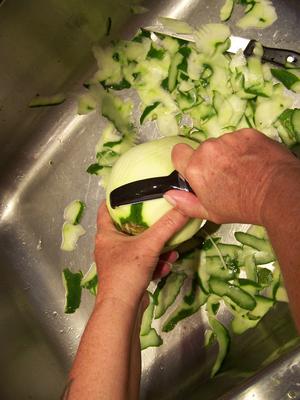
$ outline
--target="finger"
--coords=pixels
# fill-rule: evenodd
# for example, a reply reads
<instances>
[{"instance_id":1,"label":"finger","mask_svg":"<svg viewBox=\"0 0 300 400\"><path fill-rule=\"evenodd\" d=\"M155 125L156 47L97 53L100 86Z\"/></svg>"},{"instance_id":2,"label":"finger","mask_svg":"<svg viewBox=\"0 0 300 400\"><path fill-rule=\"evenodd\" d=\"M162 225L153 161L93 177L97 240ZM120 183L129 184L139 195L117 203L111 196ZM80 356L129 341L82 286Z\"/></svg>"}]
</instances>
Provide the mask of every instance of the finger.
<instances>
[{"instance_id":1,"label":"finger","mask_svg":"<svg viewBox=\"0 0 300 400\"><path fill-rule=\"evenodd\" d=\"M164 198L174 207L183 214L191 218L208 219L208 213L199 200L194 194L180 190L172 190L164 193Z\"/></svg>"},{"instance_id":2,"label":"finger","mask_svg":"<svg viewBox=\"0 0 300 400\"><path fill-rule=\"evenodd\" d=\"M145 311L148 306L150 302L149 295L147 291L146 291L143 296L140 304L140 308L143 314L144 310Z\"/></svg>"},{"instance_id":3,"label":"finger","mask_svg":"<svg viewBox=\"0 0 300 400\"><path fill-rule=\"evenodd\" d=\"M159 262L168 261L166 262L172 263L176 261L179 257L179 253L177 251L173 250L172 250L170 251L169 251L160 255L159 260Z\"/></svg>"},{"instance_id":4,"label":"finger","mask_svg":"<svg viewBox=\"0 0 300 400\"><path fill-rule=\"evenodd\" d=\"M184 144L178 144L173 147L172 154L172 161L176 170L184 177L185 177L185 172L190 159L195 151L188 145Z\"/></svg>"},{"instance_id":5,"label":"finger","mask_svg":"<svg viewBox=\"0 0 300 400\"><path fill-rule=\"evenodd\" d=\"M105 201L102 201L98 210L97 219L97 230L110 229L115 229L114 225L108 211Z\"/></svg>"},{"instance_id":6,"label":"finger","mask_svg":"<svg viewBox=\"0 0 300 400\"><path fill-rule=\"evenodd\" d=\"M153 274L152 279L153 280L160 279L166 276L170 273L171 269L171 267L169 263L163 262L159 262Z\"/></svg>"},{"instance_id":7,"label":"finger","mask_svg":"<svg viewBox=\"0 0 300 400\"><path fill-rule=\"evenodd\" d=\"M179 256L178 252L174 250L165 253L160 256L157 266L154 272L153 277L152 279L156 279L161 278L165 276L170 272L172 264L173 263L178 260Z\"/></svg>"},{"instance_id":8,"label":"finger","mask_svg":"<svg viewBox=\"0 0 300 400\"><path fill-rule=\"evenodd\" d=\"M154 246L159 253L164 246L166 242L188 222L188 218L175 209L173 209L168 212L162 217L154 224L140 235L141 239L147 241L151 242L152 246Z\"/></svg>"}]
</instances>

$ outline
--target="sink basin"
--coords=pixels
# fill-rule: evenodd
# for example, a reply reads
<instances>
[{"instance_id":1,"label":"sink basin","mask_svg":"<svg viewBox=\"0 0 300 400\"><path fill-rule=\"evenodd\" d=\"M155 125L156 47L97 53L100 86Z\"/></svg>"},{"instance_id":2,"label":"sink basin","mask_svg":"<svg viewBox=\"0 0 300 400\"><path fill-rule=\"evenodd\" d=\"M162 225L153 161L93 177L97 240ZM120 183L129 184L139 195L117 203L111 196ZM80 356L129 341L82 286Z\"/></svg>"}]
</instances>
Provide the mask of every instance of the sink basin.
<instances>
[{"instance_id":1,"label":"sink basin","mask_svg":"<svg viewBox=\"0 0 300 400\"><path fill-rule=\"evenodd\" d=\"M0 44L1 52L0 75L2 79L0 97L0 185L1 189L0 218L1 275L0 286L0 340L2 344L0 371L0 398L4 400L19 399L56 399L62 393L68 372L82 333L93 305L93 299L84 293L81 308L73 315L64 315L64 292L61 280L61 270L66 267L86 271L92 260L96 211L104 193L96 178L87 176L85 169L94 159L94 148L105 122L96 114L81 116L76 115L76 99L86 78L96 69L90 48L94 42L107 40L106 34L108 17L112 18L112 35L130 38L140 25L150 25L158 14L183 19L195 25L217 20L222 0L156 0L144 2L151 12L140 15L130 15L129 2L118 0L103 1L95 0L49 0L46 4L37 0L18 2L8 1L0 2ZM182 322L169 336L163 347L144 350L141 399L265 399L300 399L300 350L298 336L286 304L278 304L256 328L233 338L232 349L220 373L211 381L209 373L217 348L204 348L203 335L206 324L205 312L199 313ZM298 0L273 0L280 18L272 27L262 31L240 32L232 22L232 33L261 39L264 44L300 50L300 4ZM80 198L87 203L87 212L82 222L88 233L80 241L78 248L72 255L59 251L64 206L75 198ZM33 109L28 109L28 103L37 93L48 95L65 92L68 98L61 106Z\"/></svg>"}]
</instances>

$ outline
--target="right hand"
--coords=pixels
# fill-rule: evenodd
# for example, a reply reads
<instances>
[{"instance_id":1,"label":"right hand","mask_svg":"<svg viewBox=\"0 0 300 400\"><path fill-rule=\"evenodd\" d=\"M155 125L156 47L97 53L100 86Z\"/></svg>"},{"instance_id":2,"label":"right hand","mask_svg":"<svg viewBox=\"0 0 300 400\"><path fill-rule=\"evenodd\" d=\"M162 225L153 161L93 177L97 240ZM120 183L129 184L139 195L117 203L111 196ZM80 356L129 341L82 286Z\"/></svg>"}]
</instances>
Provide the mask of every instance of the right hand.
<instances>
[{"instance_id":1,"label":"right hand","mask_svg":"<svg viewBox=\"0 0 300 400\"><path fill-rule=\"evenodd\" d=\"M175 168L189 183L195 192L196 196L191 193L177 190L172 190L166 193L165 198L174 206L186 216L207 219L216 223L231 223L236 222L258 224L263 225L263 206L274 193L272 193L272 183L278 174L288 173L291 168L299 168L300 162L284 146L270 139L263 134L253 129L242 129L235 132L226 134L216 139L210 139L201 144L196 150L185 144L179 144L174 147L172 154L172 158Z\"/></svg>"}]
</instances>

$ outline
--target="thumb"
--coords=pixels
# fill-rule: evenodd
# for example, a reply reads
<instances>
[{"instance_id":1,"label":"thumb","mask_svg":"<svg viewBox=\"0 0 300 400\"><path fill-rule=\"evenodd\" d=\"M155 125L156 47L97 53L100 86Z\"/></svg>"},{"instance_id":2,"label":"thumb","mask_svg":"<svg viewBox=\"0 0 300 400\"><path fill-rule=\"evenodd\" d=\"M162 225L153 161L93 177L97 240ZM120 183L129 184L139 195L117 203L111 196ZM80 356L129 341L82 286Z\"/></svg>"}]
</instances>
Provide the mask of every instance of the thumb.
<instances>
[{"instance_id":1,"label":"thumb","mask_svg":"<svg viewBox=\"0 0 300 400\"><path fill-rule=\"evenodd\" d=\"M173 147L172 154L172 161L175 168L184 178L187 167L188 163L194 152L194 151L189 145L185 144L178 144Z\"/></svg>"},{"instance_id":2,"label":"thumb","mask_svg":"<svg viewBox=\"0 0 300 400\"><path fill-rule=\"evenodd\" d=\"M189 192L184 191L180 190L170 190L164 194L164 198L174 207L183 214L191 218L208 219L208 213L199 200L195 195Z\"/></svg>"},{"instance_id":3,"label":"thumb","mask_svg":"<svg viewBox=\"0 0 300 400\"><path fill-rule=\"evenodd\" d=\"M189 218L181 213L177 209L173 209L169 211L149 228L143 232L140 236L144 240L151 241L151 243L155 248L159 253L165 245L165 243L187 223Z\"/></svg>"}]
</instances>

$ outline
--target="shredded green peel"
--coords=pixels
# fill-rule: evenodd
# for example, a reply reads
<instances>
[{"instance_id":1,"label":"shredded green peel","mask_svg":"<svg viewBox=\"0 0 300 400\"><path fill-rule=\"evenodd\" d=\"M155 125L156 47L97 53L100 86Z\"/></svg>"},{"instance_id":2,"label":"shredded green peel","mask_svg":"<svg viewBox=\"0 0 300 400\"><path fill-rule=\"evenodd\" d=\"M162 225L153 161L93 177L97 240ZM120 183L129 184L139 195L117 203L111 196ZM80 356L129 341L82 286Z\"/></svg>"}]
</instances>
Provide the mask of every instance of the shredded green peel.
<instances>
[{"instance_id":1,"label":"shredded green peel","mask_svg":"<svg viewBox=\"0 0 300 400\"><path fill-rule=\"evenodd\" d=\"M61 93L50 96L42 96L38 95L30 101L29 106L31 108L36 108L40 107L53 106L58 105L63 103L66 99L65 95Z\"/></svg>"},{"instance_id":2,"label":"shredded green peel","mask_svg":"<svg viewBox=\"0 0 300 400\"><path fill-rule=\"evenodd\" d=\"M67 268L64 269L62 274L65 291L65 305L64 309L65 313L74 313L80 305L81 299L81 290L82 292L81 283L82 275L81 271L74 273Z\"/></svg>"},{"instance_id":3,"label":"shredded green peel","mask_svg":"<svg viewBox=\"0 0 300 400\"><path fill-rule=\"evenodd\" d=\"M297 91L299 80L297 72L273 69L261 63L262 47L257 45L252 57L245 59L242 53L233 56L228 54L230 32L227 26L219 24L209 24L196 30L182 21L162 19L161 24L178 33L195 34L196 44L158 34L154 36L149 32L141 29L132 41L119 41L95 53L99 69L87 85L88 93L95 92L81 103L81 113L99 109L108 121L103 141L96 146L96 162L87 168L89 173L101 176L107 183L112 167L121 155L138 142L137 127L148 121L156 121L161 135L180 134L198 143L210 138L217 137L227 132L247 127L258 128L271 138L280 137L283 142L290 146L300 142L300 111L292 108L292 101L284 92L284 87ZM242 244L238 246L221 243L220 239L207 235L207 240L200 252L200 261L190 247L188 256L197 258L195 269L187 279L188 292L181 285L167 307L178 301L162 325L163 332L168 333L182 320L197 312L204 303L209 302L208 312L211 328L210 339L215 338L219 344L220 350L211 375L217 373L229 349L228 329L217 320L221 297L224 305L233 315L235 332L240 333L257 325L263 316L272 306L274 301L286 298L279 269L272 271L261 266L276 259L266 236L252 230L246 233L237 231L235 238ZM245 6L245 15L239 24L242 28L255 25L262 28L271 24L277 18L272 5L268 0L240 1L227 0L223 16L229 18L236 2ZM142 335L142 348L161 345L162 340L151 324L155 314L161 316L157 309L161 298L160 293L167 293L173 290L170 276L160 281L153 295L152 303ZM143 204L131 205L129 215L120 220L120 224L127 225L129 233L138 233L148 227L144 217ZM140 115L126 95L129 88L137 93L141 102ZM81 286L95 292L97 276L93 277ZM262 298L263 289L271 299ZM275 84L271 76L276 77L280 82ZM194 240L195 245L200 248L199 240ZM175 265L184 265L180 259ZM195 270L199 271L199 277L194 275ZM73 303L69 310L76 310ZM112 22L108 20L108 32ZM182 291L183 297L177 294Z\"/></svg>"}]
</instances>

